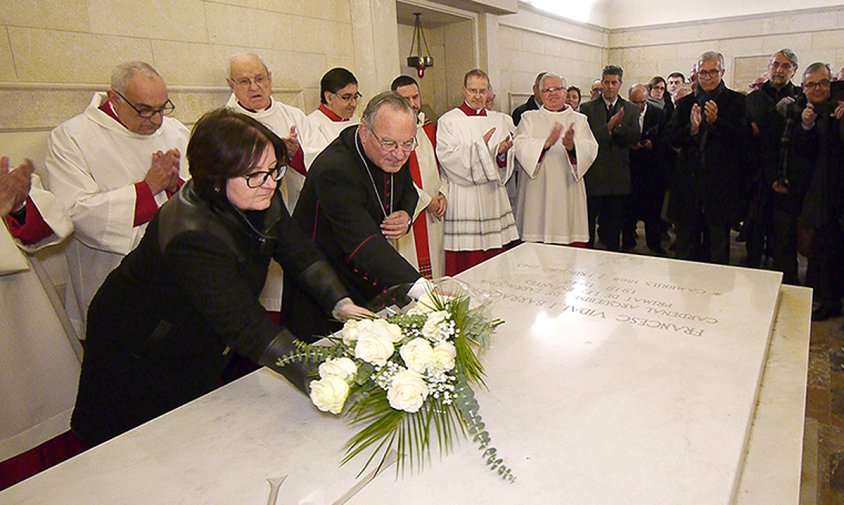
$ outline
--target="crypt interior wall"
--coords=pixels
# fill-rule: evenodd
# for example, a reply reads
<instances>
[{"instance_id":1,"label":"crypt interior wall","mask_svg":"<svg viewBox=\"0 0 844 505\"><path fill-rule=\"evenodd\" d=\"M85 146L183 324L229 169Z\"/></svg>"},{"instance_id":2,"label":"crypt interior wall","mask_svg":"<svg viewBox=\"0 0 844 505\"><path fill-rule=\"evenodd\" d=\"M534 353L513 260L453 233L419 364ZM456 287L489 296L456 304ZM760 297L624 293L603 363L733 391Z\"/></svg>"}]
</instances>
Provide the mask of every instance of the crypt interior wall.
<instances>
[{"instance_id":1,"label":"crypt interior wall","mask_svg":"<svg viewBox=\"0 0 844 505\"><path fill-rule=\"evenodd\" d=\"M33 2L0 1L0 98L4 114L0 114L0 150L16 161L27 155L42 167L48 132L62 121L82 111L94 91L106 88L111 67L118 62L136 58L149 61L164 75L177 106L175 116L190 126L203 111L223 104L228 94L225 84L227 57L236 51L253 50L263 55L273 71L275 93L284 101L310 111L318 104L318 81L325 69L340 65L356 71L355 45L355 33L381 28L353 26L352 0L320 0L306 3L296 0L150 0L142 2L123 0L41 0ZM499 109L508 110L525 100L536 72L555 69L571 83L585 89L608 61L624 66L626 85L675 70L687 72L696 57L706 49L720 49L727 58L726 82L740 89L747 85L747 75L734 76L737 63L747 69L778 48L789 46L801 57L801 66L820 59L840 66L844 60L844 6L706 21L611 29L564 20L520 4L517 14L497 16L497 45L493 61L477 62L493 74ZM429 29L428 41L437 65L424 79L421 90L437 115L459 103L461 75L476 63L477 41L472 19ZM396 22L400 59L406 58L412 27ZM361 90L370 97L390 84L361 82ZM405 73L412 70L401 64L398 69Z\"/></svg>"}]
</instances>

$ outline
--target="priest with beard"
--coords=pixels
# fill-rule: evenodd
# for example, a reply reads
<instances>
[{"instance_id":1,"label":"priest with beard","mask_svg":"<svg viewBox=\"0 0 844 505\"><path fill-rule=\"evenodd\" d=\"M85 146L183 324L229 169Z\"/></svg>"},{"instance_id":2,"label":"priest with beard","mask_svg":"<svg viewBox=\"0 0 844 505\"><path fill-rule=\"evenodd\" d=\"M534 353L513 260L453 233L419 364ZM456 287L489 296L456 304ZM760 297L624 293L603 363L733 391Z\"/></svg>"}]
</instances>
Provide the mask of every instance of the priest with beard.
<instances>
[{"instance_id":1,"label":"priest with beard","mask_svg":"<svg viewBox=\"0 0 844 505\"><path fill-rule=\"evenodd\" d=\"M391 89L405 98L417 114L416 148L410 155L410 171L419 194L419 200L416 208L411 231L395 243L399 252L427 278L434 279L442 277L445 272L445 255L443 245L443 220L447 207L448 182L441 174L435 152L436 138L436 125L429 120L422 111L421 95L417 81L409 76L403 75L396 78L391 85Z\"/></svg>"},{"instance_id":2,"label":"priest with beard","mask_svg":"<svg viewBox=\"0 0 844 505\"><path fill-rule=\"evenodd\" d=\"M597 156L598 146L585 116L566 105L567 90L561 76L547 72L539 82L544 104L539 110L526 112L523 116L516 133L514 147L517 164L527 176L520 179L515 213L517 226L522 240L555 244L579 244L585 247L589 237L586 189L583 177Z\"/></svg>"}]
</instances>

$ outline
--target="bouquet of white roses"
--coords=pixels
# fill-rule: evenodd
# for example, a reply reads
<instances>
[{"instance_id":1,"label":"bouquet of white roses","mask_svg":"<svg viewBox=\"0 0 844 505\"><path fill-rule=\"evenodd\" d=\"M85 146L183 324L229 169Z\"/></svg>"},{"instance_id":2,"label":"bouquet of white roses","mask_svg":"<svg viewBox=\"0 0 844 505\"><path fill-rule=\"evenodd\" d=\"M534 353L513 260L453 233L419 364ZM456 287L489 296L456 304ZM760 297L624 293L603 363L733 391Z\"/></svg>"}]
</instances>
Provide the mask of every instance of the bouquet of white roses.
<instances>
[{"instance_id":1,"label":"bouquet of white roses","mask_svg":"<svg viewBox=\"0 0 844 505\"><path fill-rule=\"evenodd\" d=\"M478 404L470 385L483 385L483 370L477 352L488 347L492 333L502 321L488 319L481 310L470 310L470 297L464 293L453 297L430 292L406 312L383 319L369 319L346 322L340 333L328 338L329 345L297 343L300 351L279 360L280 367L294 362L313 361L318 363L319 378L310 382L310 397L317 409L334 414L345 414L353 424L364 426L346 444L345 463L371 446L376 446L360 473L380 454L378 470L391 450L396 449L398 461L397 473L407 462L412 470L415 464L419 469L430 456L432 433L436 433L436 444L441 452L451 450L455 434L470 435L483 451L483 456L489 466L510 482L515 477L490 445L490 439L478 412Z\"/></svg>"}]
</instances>

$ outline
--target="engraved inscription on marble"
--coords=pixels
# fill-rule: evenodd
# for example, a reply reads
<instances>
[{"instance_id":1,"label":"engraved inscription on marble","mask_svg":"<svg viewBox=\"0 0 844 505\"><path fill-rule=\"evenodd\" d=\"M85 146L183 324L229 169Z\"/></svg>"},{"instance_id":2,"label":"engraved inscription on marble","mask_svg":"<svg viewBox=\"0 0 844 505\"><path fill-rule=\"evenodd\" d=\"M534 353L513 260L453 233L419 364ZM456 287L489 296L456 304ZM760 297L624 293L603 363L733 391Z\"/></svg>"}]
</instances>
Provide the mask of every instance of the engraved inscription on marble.
<instances>
[{"instance_id":1,"label":"engraved inscription on marble","mask_svg":"<svg viewBox=\"0 0 844 505\"><path fill-rule=\"evenodd\" d=\"M661 280L615 275L564 266L517 263L515 270L520 274L508 277L482 280L483 287L494 298L499 298L522 305L544 309L550 317L566 314L587 318L609 319L622 323L683 335L701 337L705 335L707 327L719 323L718 318L711 314L676 309L674 300L679 296L721 296L720 292L710 290L699 285L674 283Z\"/></svg>"}]
</instances>

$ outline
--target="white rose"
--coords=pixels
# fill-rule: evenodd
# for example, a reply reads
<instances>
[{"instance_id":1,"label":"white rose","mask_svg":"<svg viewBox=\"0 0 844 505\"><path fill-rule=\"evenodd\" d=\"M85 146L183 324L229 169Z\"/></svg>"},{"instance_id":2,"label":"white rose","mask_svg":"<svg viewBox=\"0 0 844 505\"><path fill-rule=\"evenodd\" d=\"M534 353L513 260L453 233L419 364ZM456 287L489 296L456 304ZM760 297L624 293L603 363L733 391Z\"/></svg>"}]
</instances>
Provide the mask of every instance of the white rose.
<instances>
[{"instance_id":1,"label":"white rose","mask_svg":"<svg viewBox=\"0 0 844 505\"><path fill-rule=\"evenodd\" d=\"M320 364L318 369L320 378L325 378L331 376L336 376L346 381L352 381L357 373L357 367L355 363L347 357L342 357L340 358L330 358L321 364Z\"/></svg>"},{"instance_id":2,"label":"white rose","mask_svg":"<svg viewBox=\"0 0 844 505\"><path fill-rule=\"evenodd\" d=\"M382 333L374 332L360 333L354 351L356 357L374 365L384 366L392 355L394 351L394 346L390 338Z\"/></svg>"},{"instance_id":3,"label":"white rose","mask_svg":"<svg viewBox=\"0 0 844 505\"><path fill-rule=\"evenodd\" d=\"M402 340L403 336L402 331L400 326L389 322L383 319L372 320L372 325L366 329L367 331L379 334L389 339L392 343L397 343Z\"/></svg>"},{"instance_id":4,"label":"white rose","mask_svg":"<svg viewBox=\"0 0 844 505\"><path fill-rule=\"evenodd\" d=\"M427 397L428 393L428 389L426 384L421 375L411 370L403 370L394 375L391 386L387 393L388 400L391 407L397 410L403 410L410 413L416 412L420 409Z\"/></svg>"},{"instance_id":5,"label":"white rose","mask_svg":"<svg viewBox=\"0 0 844 505\"><path fill-rule=\"evenodd\" d=\"M349 385L342 378L335 376L328 376L319 380L311 381L310 386L311 390L310 397L314 405L320 410L324 412L329 412L333 414L340 414L342 410L349 393Z\"/></svg>"},{"instance_id":6,"label":"white rose","mask_svg":"<svg viewBox=\"0 0 844 505\"><path fill-rule=\"evenodd\" d=\"M450 330L449 312L445 311L430 312L421 330L423 336L433 341L446 339Z\"/></svg>"},{"instance_id":7,"label":"white rose","mask_svg":"<svg viewBox=\"0 0 844 505\"><path fill-rule=\"evenodd\" d=\"M408 311L409 314L426 314L435 310L435 305L432 297L429 291L420 296L413 308Z\"/></svg>"},{"instance_id":8,"label":"white rose","mask_svg":"<svg viewBox=\"0 0 844 505\"><path fill-rule=\"evenodd\" d=\"M358 338L359 333L366 330L372 324L372 320L368 319L364 319L362 320L350 320L346 321L342 330L341 331L343 341L345 345L351 347L352 345Z\"/></svg>"},{"instance_id":9,"label":"white rose","mask_svg":"<svg viewBox=\"0 0 844 505\"><path fill-rule=\"evenodd\" d=\"M432 365L433 361L433 350L429 342L422 338L415 338L404 344L400 349L400 355L408 368L421 374L425 373L428 367Z\"/></svg>"},{"instance_id":10,"label":"white rose","mask_svg":"<svg viewBox=\"0 0 844 505\"><path fill-rule=\"evenodd\" d=\"M442 342L434 347L432 353L432 366L438 369L445 371L453 369L455 364L456 350L455 346L449 342Z\"/></svg>"}]
</instances>

